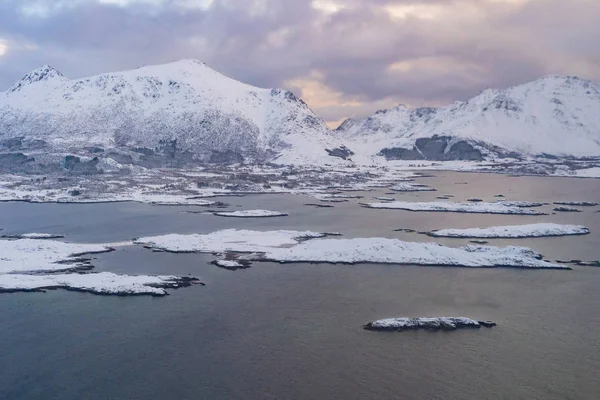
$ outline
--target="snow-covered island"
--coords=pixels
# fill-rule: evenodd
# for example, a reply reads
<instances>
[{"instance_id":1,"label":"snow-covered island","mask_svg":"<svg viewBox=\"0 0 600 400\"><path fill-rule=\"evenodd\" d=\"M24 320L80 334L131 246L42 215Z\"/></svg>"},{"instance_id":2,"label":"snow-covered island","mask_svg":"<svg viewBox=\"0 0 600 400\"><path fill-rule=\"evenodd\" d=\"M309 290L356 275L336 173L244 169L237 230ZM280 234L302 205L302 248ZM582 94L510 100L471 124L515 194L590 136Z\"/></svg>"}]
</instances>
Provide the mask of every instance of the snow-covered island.
<instances>
[{"instance_id":1,"label":"snow-covered island","mask_svg":"<svg viewBox=\"0 0 600 400\"><path fill-rule=\"evenodd\" d=\"M166 276L152 276L142 275L136 276L115 274L108 272L97 273L77 274L78 273L41 275L11 274L0 274L0 293L25 292L40 292L53 289L64 289L102 295L118 295L122 296L133 295L140 295L163 296L168 295L166 288L179 288L189 286L199 282L198 278L188 277Z\"/></svg>"},{"instance_id":2,"label":"snow-covered island","mask_svg":"<svg viewBox=\"0 0 600 400\"><path fill-rule=\"evenodd\" d=\"M422 184L407 182L400 182L390 188L392 191L399 192L421 192L436 191L436 189L427 186Z\"/></svg>"},{"instance_id":3,"label":"snow-covered island","mask_svg":"<svg viewBox=\"0 0 600 400\"><path fill-rule=\"evenodd\" d=\"M221 268L231 270L233 271L241 269L245 269L250 267L250 262L245 260L236 260L218 259L220 260L215 260L210 263Z\"/></svg>"},{"instance_id":4,"label":"snow-covered island","mask_svg":"<svg viewBox=\"0 0 600 400\"><path fill-rule=\"evenodd\" d=\"M595 202L581 201L560 201L558 202L557 202L552 203L556 205L573 206L584 206L591 207L596 206L600 203Z\"/></svg>"},{"instance_id":5,"label":"snow-covered island","mask_svg":"<svg viewBox=\"0 0 600 400\"><path fill-rule=\"evenodd\" d=\"M554 211L561 212L581 212L581 210L571 207L564 206L561 206L554 208Z\"/></svg>"},{"instance_id":6,"label":"snow-covered island","mask_svg":"<svg viewBox=\"0 0 600 400\"><path fill-rule=\"evenodd\" d=\"M422 318L410 318L403 317L399 318L394 318L382 319L365 324L363 329L377 331L399 331L423 329L426 330L455 330L461 328L470 328L491 327L496 326L496 323L489 321L478 321L473 319L462 317L444 317Z\"/></svg>"},{"instance_id":7,"label":"snow-covered island","mask_svg":"<svg viewBox=\"0 0 600 400\"><path fill-rule=\"evenodd\" d=\"M579 225L565 225L550 223L539 223L537 224L502 226L498 226L486 228L448 229L444 229L428 232L427 235L435 237L470 238L517 238L540 237L580 235L585 235L591 233L587 227Z\"/></svg>"},{"instance_id":8,"label":"snow-covered island","mask_svg":"<svg viewBox=\"0 0 600 400\"><path fill-rule=\"evenodd\" d=\"M81 244L69 243L52 240L20 239L22 240L0 240L0 274L7 273L52 272L62 271L85 270L90 269L89 258L84 257L93 254L103 253L113 251L112 247L102 244Z\"/></svg>"},{"instance_id":9,"label":"snow-covered island","mask_svg":"<svg viewBox=\"0 0 600 400\"><path fill-rule=\"evenodd\" d=\"M288 214L280 212L275 211L263 210L241 210L237 211L232 211L214 212L213 214L216 216L226 217L249 218L262 218L279 217L288 216Z\"/></svg>"},{"instance_id":10,"label":"snow-covered island","mask_svg":"<svg viewBox=\"0 0 600 400\"><path fill-rule=\"evenodd\" d=\"M394 202L372 203L365 204L366 208L381 209L393 209L413 211L444 212L475 213L498 214L538 215L545 215L542 213L534 210L528 209L531 206L523 207L525 206L508 205L501 202L496 202L492 203L486 202L417 202L395 201Z\"/></svg>"},{"instance_id":11,"label":"snow-covered island","mask_svg":"<svg viewBox=\"0 0 600 400\"><path fill-rule=\"evenodd\" d=\"M547 269L571 269L565 266L544 261L540 254L528 248L513 246L504 247L480 246L471 245L458 248L442 246L436 243L406 242L400 240L376 237L370 238L341 239L327 238L328 234L306 231L254 231L229 229L206 234L197 234L185 235L173 234L153 237L139 238L134 242L149 248L178 253L193 252L226 254L233 255L232 259L251 262L270 261L285 263L331 263L348 264L371 263L430 266L479 267L501 267Z\"/></svg>"},{"instance_id":12,"label":"snow-covered island","mask_svg":"<svg viewBox=\"0 0 600 400\"><path fill-rule=\"evenodd\" d=\"M184 287L199 282L198 278L188 277L166 276L150 276L144 275L136 276L115 274L110 272L92 273L81 273L93 269L89 255L113 251L118 246L131 245L132 242L108 244L82 244L68 243L47 239L19 239L15 240L0 240L0 293L19 292L42 292L48 289L62 289L108 295L142 295L163 296L167 294L166 289Z\"/></svg>"}]
</instances>

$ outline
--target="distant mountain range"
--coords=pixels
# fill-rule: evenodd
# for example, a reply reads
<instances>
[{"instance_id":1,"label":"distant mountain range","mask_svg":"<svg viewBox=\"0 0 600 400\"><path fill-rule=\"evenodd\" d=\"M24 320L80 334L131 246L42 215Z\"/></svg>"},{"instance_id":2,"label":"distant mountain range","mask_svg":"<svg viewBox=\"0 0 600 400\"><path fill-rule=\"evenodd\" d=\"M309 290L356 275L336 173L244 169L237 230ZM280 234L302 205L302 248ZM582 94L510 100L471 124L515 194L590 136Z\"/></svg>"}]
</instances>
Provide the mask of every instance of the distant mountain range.
<instances>
[{"instance_id":1,"label":"distant mountain range","mask_svg":"<svg viewBox=\"0 0 600 400\"><path fill-rule=\"evenodd\" d=\"M103 157L110 154L119 163L133 162L151 166L178 165L188 162L276 162L284 164L321 164L341 159L328 154L344 155L340 140L333 136L322 120L315 115L304 102L288 91L280 89L260 89L231 79L194 60L184 60L168 64L145 67L129 71L105 74L70 81L54 68L46 66L31 72L0 95L0 145L6 151L43 154L50 152Z\"/></svg>"},{"instance_id":2,"label":"distant mountain range","mask_svg":"<svg viewBox=\"0 0 600 400\"><path fill-rule=\"evenodd\" d=\"M458 102L442 108L423 108L409 109L402 105L390 110L382 110L367 118L346 120L335 132L347 142L349 147L359 149L362 155L373 158L380 157L391 159L477 160L510 156L515 157L539 156L580 157L600 157L600 84L575 77L557 76L548 76L538 80L504 90L488 89L466 102Z\"/></svg>"},{"instance_id":3,"label":"distant mountain range","mask_svg":"<svg viewBox=\"0 0 600 400\"><path fill-rule=\"evenodd\" d=\"M231 79L194 60L182 60L177 62L71 80L52 67L45 66L29 73L5 92L0 92L0 169L22 170L29 166L60 161L60 168L92 172L103 166L130 164L149 166L181 166L193 163L235 163L324 164L349 162L366 163L397 159L420 160L478 160L503 157L600 157L600 85L574 77L552 76L505 90L488 89L472 99L445 107L409 109L403 106L381 111L365 119L350 119L331 132L303 101L290 92L282 89L260 89Z\"/></svg>"}]
</instances>

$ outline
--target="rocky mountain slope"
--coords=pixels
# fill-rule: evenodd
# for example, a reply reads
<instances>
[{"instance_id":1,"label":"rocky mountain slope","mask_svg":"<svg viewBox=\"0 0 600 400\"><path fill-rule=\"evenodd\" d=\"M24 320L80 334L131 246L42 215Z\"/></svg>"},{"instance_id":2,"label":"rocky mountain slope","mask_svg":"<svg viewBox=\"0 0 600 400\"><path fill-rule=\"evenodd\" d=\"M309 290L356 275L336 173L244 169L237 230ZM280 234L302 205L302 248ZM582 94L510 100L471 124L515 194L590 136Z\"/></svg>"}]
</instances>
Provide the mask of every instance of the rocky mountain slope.
<instances>
[{"instance_id":1,"label":"rocky mountain slope","mask_svg":"<svg viewBox=\"0 0 600 400\"><path fill-rule=\"evenodd\" d=\"M321 120L299 99L291 92L279 89L260 89L231 79L194 60L184 60L168 64L144 67L129 71L104 74L70 81L54 68L46 66L31 72L5 92L0 92L0 154L0 164L26 164L35 159L39 161L50 154L75 155L63 161L65 168L81 168L83 160L98 162L109 159L111 163L133 163L150 166L180 165L190 162L273 162L285 164L324 163L338 162L347 153Z\"/></svg>"},{"instance_id":2,"label":"rocky mountain slope","mask_svg":"<svg viewBox=\"0 0 600 400\"><path fill-rule=\"evenodd\" d=\"M375 158L421 160L477 160L508 156L519 157L537 156L582 157L600 157L600 84L574 77L558 76L548 76L536 81L504 90L488 89L466 102L457 102L446 107L409 109L401 105L393 109L380 111L365 119L345 121L335 132L346 141L348 145L367 160Z\"/></svg>"}]
</instances>

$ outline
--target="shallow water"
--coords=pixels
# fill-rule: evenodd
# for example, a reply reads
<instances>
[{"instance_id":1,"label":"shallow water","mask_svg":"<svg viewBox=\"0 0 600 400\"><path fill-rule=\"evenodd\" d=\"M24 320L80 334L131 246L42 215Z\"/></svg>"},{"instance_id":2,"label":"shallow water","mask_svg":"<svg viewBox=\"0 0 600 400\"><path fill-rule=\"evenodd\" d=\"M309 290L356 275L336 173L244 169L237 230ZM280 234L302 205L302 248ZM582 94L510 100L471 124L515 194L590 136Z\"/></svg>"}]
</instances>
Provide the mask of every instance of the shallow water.
<instances>
[{"instance_id":1,"label":"shallow water","mask_svg":"<svg viewBox=\"0 0 600 400\"><path fill-rule=\"evenodd\" d=\"M120 298L62 291L0 295L0 399L317 399L596 399L600 392L600 269L577 267L572 271L544 271L367 265L356 266L256 263L250 269L231 272L209 265L212 255L155 253L136 247L97 256L97 270L131 273L198 275L207 285L173 291L167 298ZM456 246L468 243L467 239L437 239L418 234L392 231L398 228L423 230L541 222L580 223L593 230L588 236L490 241L495 245L520 244L542 252L548 260L600 258L600 207L580 207L584 212L537 216L479 215L365 209L358 205L388 191L364 192L365 198L321 209L302 205L318 201L308 197L281 195L222 198L236 209L262 208L290 213L289 217L261 219L238 219L180 212L204 207L162 207L128 203L83 205L0 203L0 227L7 233L41 232L64 233L73 242L109 242L156 234L204 232L227 228L339 231L348 237L384 236ZM600 180L522 177L436 172L436 177L418 180L439 189L431 193L404 193L390 196L404 200L432 200L443 194L454 194L457 201L473 197L493 201L498 193L510 199L547 202L576 200L597 201L600 197ZM364 331L360 325L375 319L396 316L462 316L493 320L500 325L491 329L432 332L381 333ZM552 213L550 204L541 209Z\"/></svg>"}]
</instances>

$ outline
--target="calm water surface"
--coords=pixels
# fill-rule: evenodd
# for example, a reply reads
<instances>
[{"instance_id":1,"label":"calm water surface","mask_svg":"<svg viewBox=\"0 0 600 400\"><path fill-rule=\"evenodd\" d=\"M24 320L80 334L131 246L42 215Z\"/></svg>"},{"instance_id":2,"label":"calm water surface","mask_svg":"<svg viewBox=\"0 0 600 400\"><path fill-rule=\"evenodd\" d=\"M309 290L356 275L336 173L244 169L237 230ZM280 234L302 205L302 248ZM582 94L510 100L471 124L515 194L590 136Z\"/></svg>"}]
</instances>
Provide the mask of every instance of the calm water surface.
<instances>
[{"instance_id":1,"label":"calm water surface","mask_svg":"<svg viewBox=\"0 0 600 400\"><path fill-rule=\"evenodd\" d=\"M140 248L130 248L97 257L97 270L128 273L194 274L208 284L179 290L164 298L135 298L107 297L62 291L1 295L0 300L0 399L396 399L600 399L600 269L577 267L572 271L540 271L367 265L350 266L258 263L248 270L231 272L209 265L210 255L154 253ZM438 239L393 230L399 228L422 230L540 222L578 223L591 227L591 235L575 237L491 241L497 245L518 244L534 248L550 259L600 259L600 207L582 208L583 212L542 216L516 216L425 213L361 208L357 203L381 195L384 191L364 193L366 197L323 210L304 206L311 198L281 195L226 198L233 209L257 207L289 212L290 217L247 220L182 213L195 207L163 207L134 204L73 205L0 203L0 227L7 233L41 232L64 233L73 242L105 242L166 233L199 233L228 228L340 231L348 237L384 236L416 241L435 241L452 246L465 245L468 239ZM438 189L437 193L397 194L395 198L405 200L430 200L442 194L454 194L456 201L474 197L492 201L498 193L517 201L600 200L600 180L522 177L436 172L436 177L419 180ZM392 334L363 331L360 325L373 319L395 316L443 316L449 315L498 321L497 328L451 332L408 332ZM552 205L541 209L552 213Z\"/></svg>"}]
</instances>

